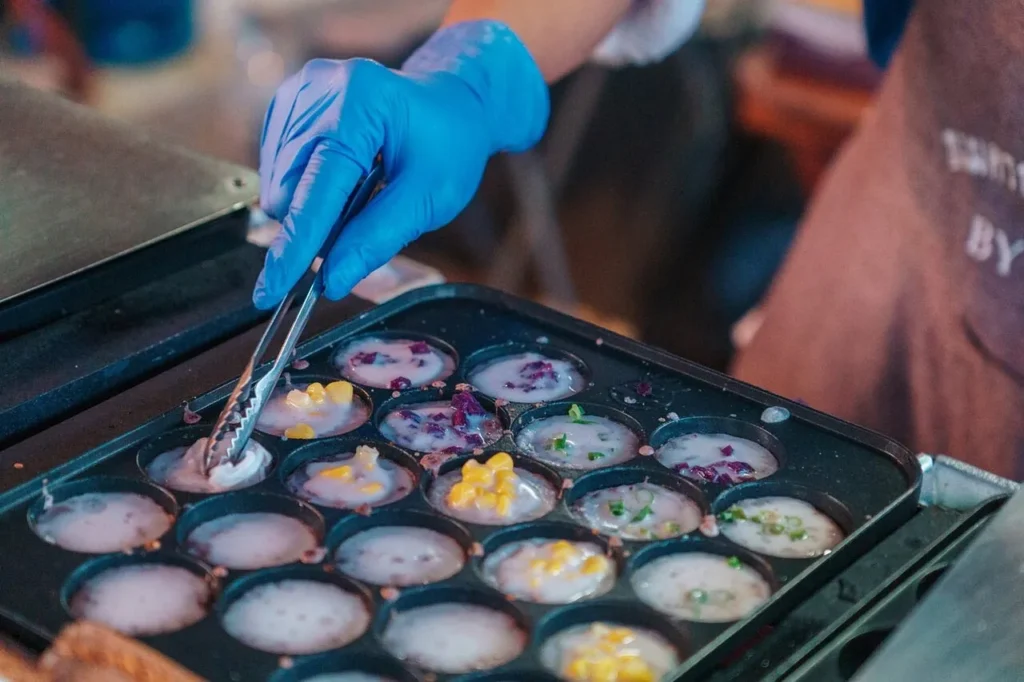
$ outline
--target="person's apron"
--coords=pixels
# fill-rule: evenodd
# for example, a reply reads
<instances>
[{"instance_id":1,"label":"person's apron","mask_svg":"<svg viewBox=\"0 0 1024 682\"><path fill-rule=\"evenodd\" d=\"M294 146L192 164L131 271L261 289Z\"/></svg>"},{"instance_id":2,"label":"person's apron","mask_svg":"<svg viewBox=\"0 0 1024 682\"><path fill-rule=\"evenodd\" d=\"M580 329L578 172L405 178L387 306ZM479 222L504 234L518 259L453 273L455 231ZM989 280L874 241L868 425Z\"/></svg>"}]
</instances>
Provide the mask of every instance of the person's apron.
<instances>
[{"instance_id":1,"label":"person's apron","mask_svg":"<svg viewBox=\"0 0 1024 682\"><path fill-rule=\"evenodd\" d=\"M764 323L733 368L739 378L894 437L918 451L949 454L1015 479L1024 478L1024 4L1007 0L918 0L902 43L883 84L876 107L840 155L810 207L794 247L767 298Z\"/></svg>"}]
</instances>

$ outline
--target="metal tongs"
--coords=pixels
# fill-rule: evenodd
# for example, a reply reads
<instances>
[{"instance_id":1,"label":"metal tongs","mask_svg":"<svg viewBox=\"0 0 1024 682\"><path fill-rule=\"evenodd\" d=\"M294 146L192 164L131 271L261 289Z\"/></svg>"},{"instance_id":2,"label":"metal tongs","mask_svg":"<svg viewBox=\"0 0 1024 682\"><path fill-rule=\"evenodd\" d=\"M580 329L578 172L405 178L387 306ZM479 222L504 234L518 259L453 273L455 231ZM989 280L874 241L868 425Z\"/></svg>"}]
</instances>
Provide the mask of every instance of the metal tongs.
<instances>
[{"instance_id":1,"label":"metal tongs","mask_svg":"<svg viewBox=\"0 0 1024 682\"><path fill-rule=\"evenodd\" d=\"M324 292L323 270L319 269L312 279L294 320L270 369L254 385L253 380L256 370L283 321L301 285L292 290L277 307L241 376L218 418L203 453L202 472L205 476L213 466L224 463L236 464L240 461L261 412L285 369L291 361L294 349L306 325L314 306ZM373 166L357 185L318 255L324 258L347 223L360 212L384 183L384 171L379 156Z\"/></svg>"}]
</instances>

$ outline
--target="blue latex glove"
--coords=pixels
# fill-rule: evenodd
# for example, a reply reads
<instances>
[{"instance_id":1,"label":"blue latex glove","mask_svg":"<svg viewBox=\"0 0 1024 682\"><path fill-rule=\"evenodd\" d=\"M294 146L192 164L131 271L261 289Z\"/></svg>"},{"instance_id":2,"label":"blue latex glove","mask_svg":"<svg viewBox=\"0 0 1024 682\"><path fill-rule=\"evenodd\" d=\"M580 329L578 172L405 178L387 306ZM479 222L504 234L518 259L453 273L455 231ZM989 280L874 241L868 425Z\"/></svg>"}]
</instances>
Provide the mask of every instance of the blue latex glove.
<instances>
[{"instance_id":1,"label":"blue latex glove","mask_svg":"<svg viewBox=\"0 0 1024 682\"><path fill-rule=\"evenodd\" d=\"M451 221L466 206L479 185L487 159L498 151L521 151L535 144L544 132L549 112L548 90L539 69L525 47L507 26L493 21L466 22L440 30L396 72L370 60L314 60L282 84L270 106L264 126L260 163L262 208L283 224L283 230L269 251L252 299L262 310L276 306L308 268L332 228L357 180L368 170L380 149L388 184L343 231L324 262L327 297L340 299L368 274L383 265L412 240Z\"/></svg>"}]
</instances>

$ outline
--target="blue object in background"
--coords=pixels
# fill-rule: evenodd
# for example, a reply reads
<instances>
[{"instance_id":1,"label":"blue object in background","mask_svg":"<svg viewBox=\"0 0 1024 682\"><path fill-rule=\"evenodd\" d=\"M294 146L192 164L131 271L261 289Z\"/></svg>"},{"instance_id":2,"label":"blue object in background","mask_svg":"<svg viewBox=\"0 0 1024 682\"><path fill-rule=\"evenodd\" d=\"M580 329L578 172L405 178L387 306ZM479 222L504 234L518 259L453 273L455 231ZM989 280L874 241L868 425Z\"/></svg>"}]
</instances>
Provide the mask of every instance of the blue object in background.
<instances>
[{"instance_id":1,"label":"blue object in background","mask_svg":"<svg viewBox=\"0 0 1024 682\"><path fill-rule=\"evenodd\" d=\"M49 0L68 19L93 62L111 65L141 65L163 60L180 54L190 46L195 35L193 0Z\"/></svg>"}]
</instances>

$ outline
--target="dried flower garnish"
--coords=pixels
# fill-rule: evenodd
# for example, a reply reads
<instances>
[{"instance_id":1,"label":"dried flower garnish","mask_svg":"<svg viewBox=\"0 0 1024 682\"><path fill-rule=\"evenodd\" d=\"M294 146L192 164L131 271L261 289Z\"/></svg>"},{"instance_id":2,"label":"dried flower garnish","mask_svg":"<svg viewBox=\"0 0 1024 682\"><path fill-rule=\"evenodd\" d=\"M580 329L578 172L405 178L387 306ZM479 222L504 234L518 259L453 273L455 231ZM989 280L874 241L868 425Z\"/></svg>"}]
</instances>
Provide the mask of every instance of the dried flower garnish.
<instances>
[{"instance_id":1,"label":"dried flower garnish","mask_svg":"<svg viewBox=\"0 0 1024 682\"><path fill-rule=\"evenodd\" d=\"M410 352L414 355L423 355L431 353L431 347L424 341L420 340L414 342L409 345Z\"/></svg>"},{"instance_id":2,"label":"dried flower garnish","mask_svg":"<svg viewBox=\"0 0 1024 682\"><path fill-rule=\"evenodd\" d=\"M400 595L400 592L397 588L388 586L390 587L384 587L380 589L381 597L387 601L393 601L397 600Z\"/></svg>"}]
</instances>

